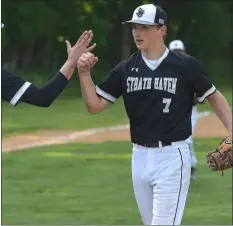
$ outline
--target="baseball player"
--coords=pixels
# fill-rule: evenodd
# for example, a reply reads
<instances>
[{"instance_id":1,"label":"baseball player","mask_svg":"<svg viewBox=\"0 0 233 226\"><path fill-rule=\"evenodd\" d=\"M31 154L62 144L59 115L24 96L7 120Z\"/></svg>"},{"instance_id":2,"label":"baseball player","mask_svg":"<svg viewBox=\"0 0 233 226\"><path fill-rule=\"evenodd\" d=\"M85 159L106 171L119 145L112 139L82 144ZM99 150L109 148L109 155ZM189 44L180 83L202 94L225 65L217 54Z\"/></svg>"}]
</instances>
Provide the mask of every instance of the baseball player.
<instances>
[{"instance_id":1,"label":"baseball player","mask_svg":"<svg viewBox=\"0 0 233 226\"><path fill-rule=\"evenodd\" d=\"M70 42L66 40L67 48L68 58L60 70L56 72L55 76L51 79L42 87L38 87L25 80L21 77L15 76L4 68L1 69L1 95L2 99L6 101L15 106L20 102L24 102L33 105L43 107L49 107L56 98L61 93L68 83L71 78L76 66L77 61L81 54L85 52L93 50L95 46L95 44L89 47L88 47L92 39L93 35L92 31L85 31L80 37L76 43L72 48ZM0 25L3 29L4 24Z\"/></svg>"},{"instance_id":2,"label":"baseball player","mask_svg":"<svg viewBox=\"0 0 233 226\"><path fill-rule=\"evenodd\" d=\"M129 118L131 139L133 148L132 155L132 178L134 193L139 210L145 225L180 225L190 184L191 164L190 150L186 140L192 133L191 116L195 92L200 103L207 98L212 107L229 132L228 138L232 133L232 115L228 104L223 96L210 81L201 65L193 56L179 55L171 51L165 46L164 41L167 31L167 16L163 9L153 4L145 4L135 9L132 19L123 23L132 25L132 33L138 51L131 55L129 59L122 61L112 69L104 81L97 86L93 82L90 71L99 59L91 53L84 53L79 59L77 64L83 97L88 111L93 114L99 113L115 102L122 95L126 112ZM226 144L222 145L222 151L226 150Z\"/></svg>"},{"instance_id":3,"label":"baseball player","mask_svg":"<svg viewBox=\"0 0 233 226\"><path fill-rule=\"evenodd\" d=\"M196 171L197 159L195 155L193 141L193 135L191 135L186 141L187 141L190 146L191 160L192 167L191 168L191 179L194 180L196 179ZM174 51L179 54L186 54L186 50L184 44L181 40L174 40L169 43L169 49L172 51ZM196 105L197 105L196 97L195 95L194 99L192 111L191 122L192 120L192 134L193 134L195 129L199 115L198 114L198 110Z\"/></svg>"}]
</instances>

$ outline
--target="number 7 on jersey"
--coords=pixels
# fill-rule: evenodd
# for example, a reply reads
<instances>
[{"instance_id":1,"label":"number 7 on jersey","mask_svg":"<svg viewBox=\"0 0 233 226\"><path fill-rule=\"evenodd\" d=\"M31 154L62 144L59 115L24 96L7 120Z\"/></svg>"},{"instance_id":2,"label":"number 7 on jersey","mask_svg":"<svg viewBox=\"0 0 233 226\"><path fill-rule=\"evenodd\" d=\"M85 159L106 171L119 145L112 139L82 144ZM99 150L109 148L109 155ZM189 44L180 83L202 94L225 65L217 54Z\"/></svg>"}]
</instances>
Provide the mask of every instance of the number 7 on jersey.
<instances>
[{"instance_id":1,"label":"number 7 on jersey","mask_svg":"<svg viewBox=\"0 0 233 226\"><path fill-rule=\"evenodd\" d=\"M169 109L171 102L171 98L163 98L163 102L165 105L164 110L163 108L163 113L169 113L170 109Z\"/></svg>"}]
</instances>

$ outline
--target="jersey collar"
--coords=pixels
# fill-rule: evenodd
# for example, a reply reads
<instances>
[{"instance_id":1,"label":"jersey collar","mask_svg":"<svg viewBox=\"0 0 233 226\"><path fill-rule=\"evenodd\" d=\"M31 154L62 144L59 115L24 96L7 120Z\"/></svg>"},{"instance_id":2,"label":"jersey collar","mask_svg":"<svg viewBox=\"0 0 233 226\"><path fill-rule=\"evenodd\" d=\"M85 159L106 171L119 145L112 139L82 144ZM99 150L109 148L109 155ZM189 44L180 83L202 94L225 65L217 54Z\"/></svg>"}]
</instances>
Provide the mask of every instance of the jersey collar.
<instances>
[{"instance_id":1,"label":"jersey collar","mask_svg":"<svg viewBox=\"0 0 233 226\"><path fill-rule=\"evenodd\" d=\"M169 50L166 46L166 49L164 53L157 61L155 65L156 66L151 65L148 60L149 59L144 58L146 57L142 55L144 54L141 53L142 58L147 66L152 70L153 70L153 71L157 69L158 67L162 62L168 55L169 54Z\"/></svg>"}]
</instances>

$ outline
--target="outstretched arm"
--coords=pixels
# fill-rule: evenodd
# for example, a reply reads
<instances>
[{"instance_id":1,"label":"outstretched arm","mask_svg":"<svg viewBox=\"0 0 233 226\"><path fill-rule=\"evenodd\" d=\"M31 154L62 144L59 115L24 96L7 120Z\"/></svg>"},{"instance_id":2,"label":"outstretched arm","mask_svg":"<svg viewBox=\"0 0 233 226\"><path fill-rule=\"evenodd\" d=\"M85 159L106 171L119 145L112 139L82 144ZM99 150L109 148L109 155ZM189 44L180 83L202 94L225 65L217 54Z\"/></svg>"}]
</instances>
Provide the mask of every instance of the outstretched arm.
<instances>
[{"instance_id":1,"label":"outstretched arm","mask_svg":"<svg viewBox=\"0 0 233 226\"><path fill-rule=\"evenodd\" d=\"M19 101L27 103L33 105L43 107L49 107L53 102L59 95L67 85L76 67L76 63L81 55L81 54L91 50L95 48L95 44L90 47L88 47L92 39L93 35L92 31L85 31L73 47L72 48L69 42L70 41L66 41L67 47L68 58L67 60L58 72L56 72L55 76L50 80L42 87L38 87L24 80L23 78L14 76L11 73L4 69L2 69L2 98L10 103L15 106Z\"/></svg>"},{"instance_id":2,"label":"outstretched arm","mask_svg":"<svg viewBox=\"0 0 233 226\"><path fill-rule=\"evenodd\" d=\"M36 86L32 84L30 86L25 92L22 96L20 100L22 102L41 107L49 107L53 102L60 94L64 89L67 86L68 82L71 78L75 68L74 64L68 60L67 60L60 70L56 72L55 76L51 79L44 85L41 87Z\"/></svg>"}]
</instances>

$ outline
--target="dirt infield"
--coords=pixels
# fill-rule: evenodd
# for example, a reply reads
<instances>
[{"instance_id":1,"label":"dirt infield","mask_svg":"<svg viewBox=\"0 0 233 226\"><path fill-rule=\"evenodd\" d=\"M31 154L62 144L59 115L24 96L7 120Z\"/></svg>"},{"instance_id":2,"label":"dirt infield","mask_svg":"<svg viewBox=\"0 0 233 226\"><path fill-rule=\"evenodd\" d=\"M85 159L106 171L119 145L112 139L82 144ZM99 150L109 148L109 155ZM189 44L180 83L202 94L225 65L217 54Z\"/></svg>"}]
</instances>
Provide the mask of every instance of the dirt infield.
<instances>
[{"instance_id":1,"label":"dirt infield","mask_svg":"<svg viewBox=\"0 0 233 226\"><path fill-rule=\"evenodd\" d=\"M71 142L83 142L98 143L106 141L120 141L125 140L130 141L129 125L124 125L122 126L114 127L100 128L82 131L55 131L51 130L41 131L34 132L18 136L11 137L7 137L3 138L2 143L2 151L13 151L22 150L34 147L39 147L54 144L63 144ZM216 116L211 114L211 115L204 116L198 119L196 129L194 133L194 137L213 137L220 138L225 136L227 132L220 120Z\"/></svg>"}]
</instances>

